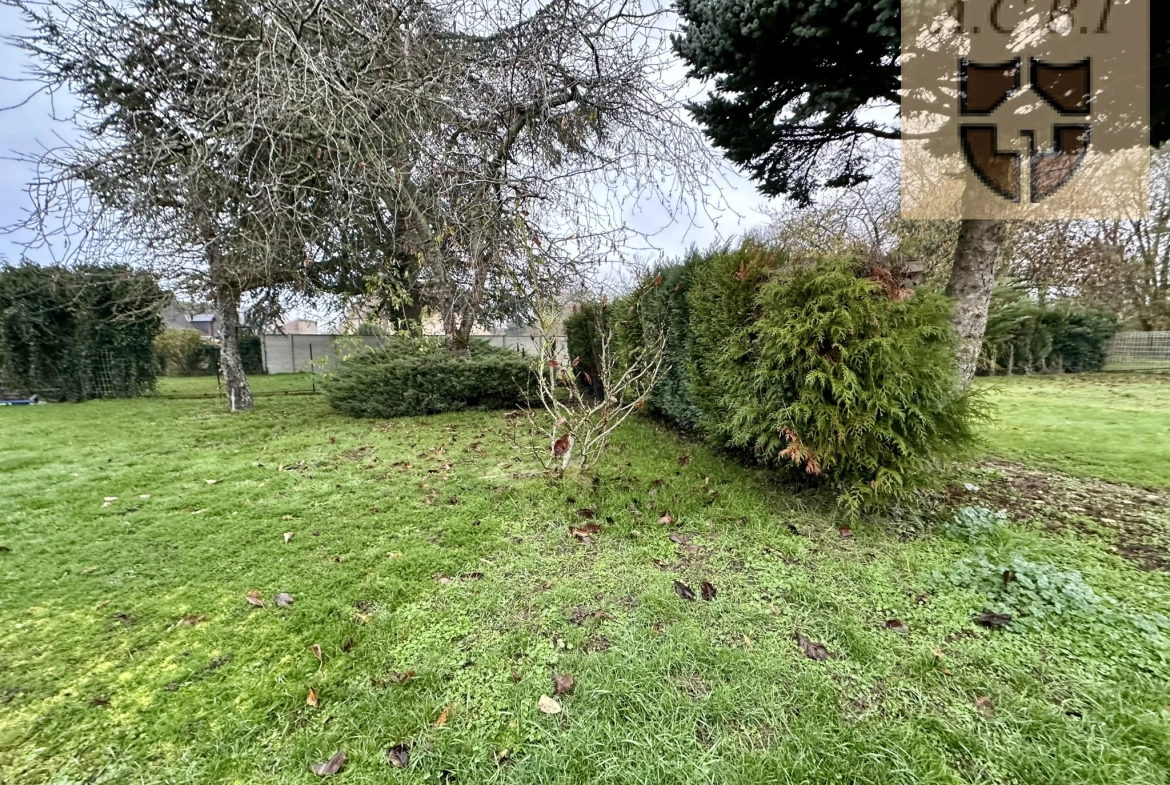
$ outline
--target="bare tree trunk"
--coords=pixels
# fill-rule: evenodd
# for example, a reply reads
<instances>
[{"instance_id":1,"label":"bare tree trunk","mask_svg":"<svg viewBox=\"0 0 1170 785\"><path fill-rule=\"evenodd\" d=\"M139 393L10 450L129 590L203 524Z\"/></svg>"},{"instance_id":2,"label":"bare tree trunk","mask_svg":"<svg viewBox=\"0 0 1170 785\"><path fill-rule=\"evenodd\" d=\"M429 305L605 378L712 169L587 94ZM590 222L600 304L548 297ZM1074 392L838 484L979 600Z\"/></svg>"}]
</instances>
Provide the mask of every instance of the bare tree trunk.
<instances>
[{"instance_id":1,"label":"bare tree trunk","mask_svg":"<svg viewBox=\"0 0 1170 785\"><path fill-rule=\"evenodd\" d=\"M999 254L1007 233L1007 222L998 220L981 220L965 219L961 223L954 261L945 294L954 301L953 322L959 337L957 360L958 371L964 384L969 384L973 376L987 324L991 294L996 275Z\"/></svg>"},{"instance_id":2,"label":"bare tree trunk","mask_svg":"<svg viewBox=\"0 0 1170 785\"><path fill-rule=\"evenodd\" d=\"M239 341L239 295L227 284L217 284L213 289L216 309L220 324L220 363L224 376L230 412L249 411L254 408L254 400L243 367Z\"/></svg>"}]
</instances>

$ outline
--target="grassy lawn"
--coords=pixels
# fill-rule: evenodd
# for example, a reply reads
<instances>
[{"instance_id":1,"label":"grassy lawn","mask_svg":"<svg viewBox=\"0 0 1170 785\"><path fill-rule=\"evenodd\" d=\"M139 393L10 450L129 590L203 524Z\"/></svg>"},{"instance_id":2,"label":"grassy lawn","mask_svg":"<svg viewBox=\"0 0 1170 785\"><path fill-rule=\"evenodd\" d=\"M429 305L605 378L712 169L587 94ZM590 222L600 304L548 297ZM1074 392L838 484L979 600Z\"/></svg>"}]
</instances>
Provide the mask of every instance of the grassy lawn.
<instances>
[{"instance_id":1,"label":"grassy lawn","mask_svg":"<svg viewBox=\"0 0 1170 785\"><path fill-rule=\"evenodd\" d=\"M1121 375L1112 373L1075 376L1013 377L979 381L987 390L997 418L986 434L994 453L1080 476L1100 477L1120 482L1170 488L1170 374Z\"/></svg>"},{"instance_id":2,"label":"grassy lawn","mask_svg":"<svg viewBox=\"0 0 1170 785\"><path fill-rule=\"evenodd\" d=\"M594 483L552 485L512 452L505 415L476 413L374 422L338 418L318 396L272 396L249 415L227 416L215 400L150 399L0 410L0 783L304 783L316 781L308 766L345 750L344 783L1101 783L1170 782L1170 574L1137 557L1165 553L1170 494L1041 475L1008 463L982 467L941 502L1006 506L1013 515L976 544L941 525L868 521L849 532L821 501L773 486L765 473L734 465L645 421L626 426ZM1076 468L1086 455L1103 476L1153 485L1167 470L1131 447L1165 420L1166 385L1100 388L1075 383L1060 400L1033 380L1003 384L994 395L1003 418L991 436L1006 454ZM1109 443L1077 438L1077 448L1045 453L1046 435L1076 433L1064 419L1100 401L1132 402L1110 418ZM553 692L553 674L575 677L558 714L541 713L537 701ZM1007 628L988 629L972 621L984 609L1015 613ZM718 590L711 601L680 599L676 579L699 593L704 580ZM811 660L793 638L797 631L835 656ZM385 752L409 744L409 765L395 769ZM568 532L586 522L602 525L585 543ZM280 591L295 595L291 606L273 603Z\"/></svg>"},{"instance_id":3,"label":"grassy lawn","mask_svg":"<svg viewBox=\"0 0 1170 785\"><path fill-rule=\"evenodd\" d=\"M280 395L290 393L302 394L320 390L320 378L308 373L255 375L249 377L249 385L256 396ZM201 396L223 396L222 382L214 376L202 376L200 377L164 377L159 379L157 393L164 397Z\"/></svg>"}]
</instances>

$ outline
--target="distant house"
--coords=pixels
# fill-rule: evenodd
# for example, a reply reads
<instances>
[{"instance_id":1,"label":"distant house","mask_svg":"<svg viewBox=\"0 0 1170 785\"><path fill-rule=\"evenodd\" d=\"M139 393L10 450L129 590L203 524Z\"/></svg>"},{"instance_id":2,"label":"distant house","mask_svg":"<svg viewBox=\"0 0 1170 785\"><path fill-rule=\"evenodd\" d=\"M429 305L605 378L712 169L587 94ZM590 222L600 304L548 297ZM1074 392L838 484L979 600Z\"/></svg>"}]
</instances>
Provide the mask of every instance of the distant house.
<instances>
[{"instance_id":1,"label":"distant house","mask_svg":"<svg viewBox=\"0 0 1170 785\"><path fill-rule=\"evenodd\" d=\"M191 315L189 319L189 327L198 330L205 337L213 339L218 338L218 320L215 314L205 313Z\"/></svg>"},{"instance_id":2,"label":"distant house","mask_svg":"<svg viewBox=\"0 0 1170 785\"><path fill-rule=\"evenodd\" d=\"M287 335L316 335L320 334L317 322L313 320L295 319L287 322L280 326L280 332Z\"/></svg>"}]
</instances>

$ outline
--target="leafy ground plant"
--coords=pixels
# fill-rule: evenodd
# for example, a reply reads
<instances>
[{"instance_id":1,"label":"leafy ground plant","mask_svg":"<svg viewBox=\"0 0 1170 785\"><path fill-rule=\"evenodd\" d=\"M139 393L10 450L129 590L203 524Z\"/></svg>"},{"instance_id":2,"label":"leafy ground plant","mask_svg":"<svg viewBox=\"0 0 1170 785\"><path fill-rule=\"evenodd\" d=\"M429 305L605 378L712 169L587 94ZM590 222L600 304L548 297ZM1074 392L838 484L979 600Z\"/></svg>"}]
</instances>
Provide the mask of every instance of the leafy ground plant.
<instances>
[{"instance_id":1,"label":"leafy ground plant","mask_svg":"<svg viewBox=\"0 0 1170 785\"><path fill-rule=\"evenodd\" d=\"M1170 768L1170 665L1149 636L1074 618L1017 632L975 624L988 599L976 588L934 585L930 576L972 556L971 546L934 532L900 538L879 521L862 520L842 532L831 499L788 493L767 474L743 468L641 419L617 430L594 484L553 486L516 465L504 413L467 412L390 420L353 420L333 413L319 396L268 396L250 416L228 416L214 400L107 401L4 411L0 452L0 783L303 783L315 781L314 766L341 783L903 783L1164 783ZM1047 530L1044 509L1027 519L993 499L1023 471L1001 464L1002 478L957 493L971 505L1013 511L994 542L1035 562L1074 571L1118 612L1155 616L1170 611L1170 574L1114 552L1105 512L1090 511L1100 528ZM1148 514L1165 529L1169 505L1149 502Z\"/></svg>"}]
</instances>

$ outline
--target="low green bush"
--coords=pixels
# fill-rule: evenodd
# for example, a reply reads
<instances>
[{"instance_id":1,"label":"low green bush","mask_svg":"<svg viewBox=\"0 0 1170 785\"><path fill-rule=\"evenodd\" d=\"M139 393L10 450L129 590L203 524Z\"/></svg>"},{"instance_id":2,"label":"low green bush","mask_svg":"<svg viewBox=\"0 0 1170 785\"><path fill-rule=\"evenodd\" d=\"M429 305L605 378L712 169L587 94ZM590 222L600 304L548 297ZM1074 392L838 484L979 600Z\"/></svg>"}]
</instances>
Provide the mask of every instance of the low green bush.
<instances>
[{"instance_id":1,"label":"low green bush","mask_svg":"<svg viewBox=\"0 0 1170 785\"><path fill-rule=\"evenodd\" d=\"M220 350L219 344L205 338L197 330L166 328L154 339L153 348L159 373L165 376L179 377L200 376L213 376L218 373ZM265 374L260 335L246 334L239 337L242 366L246 375Z\"/></svg>"},{"instance_id":2,"label":"low green bush","mask_svg":"<svg viewBox=\"0 0 1170 785\"><path fill-rule=\"evenodd\" d=\"M1117 315L1108 312L1086 309L1074 303L1064 302L1048 305L1032 301L1020 287L1010 283L997 286L993 294L980 360L981 374L1048 373L1076 373L1101 371L1105 364L1107 343L1119 330Z\"/></svg>"},{"instance_id":3,"label":"low green bush","mask_svg":"<svg viewBox=\"0 0 1170 785\"><path fill-rule=\"evenodd\" d=\"M482 341L473 341L467 358L450 354L438 341L423 339L389 341L384 347L362 353L344 363L326 385L326 395L332 407L350 416L383 418L429 414L473 408L494 409L515 407L526 401L532 383L532 362L511 349L493 347Z\"/></svg>"}]
</instances>

